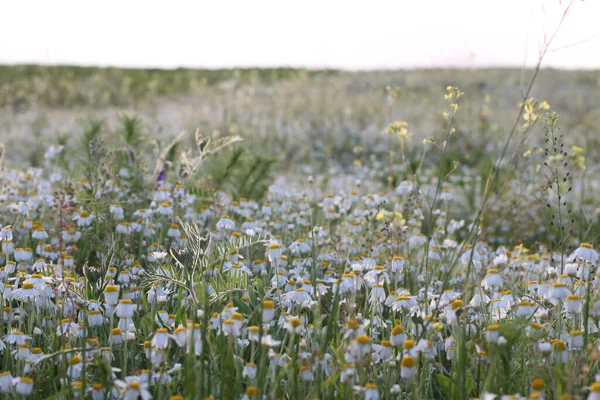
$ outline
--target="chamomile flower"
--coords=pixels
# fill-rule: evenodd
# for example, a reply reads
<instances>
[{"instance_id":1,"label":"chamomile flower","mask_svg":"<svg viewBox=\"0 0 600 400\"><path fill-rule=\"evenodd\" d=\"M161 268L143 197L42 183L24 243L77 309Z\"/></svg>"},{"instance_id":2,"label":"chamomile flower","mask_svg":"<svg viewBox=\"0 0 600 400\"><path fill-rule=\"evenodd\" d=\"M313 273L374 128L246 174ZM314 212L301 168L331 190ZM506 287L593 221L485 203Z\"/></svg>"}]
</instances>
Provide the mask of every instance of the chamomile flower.
<instances>
[{"instance_id":1,"label":"chamomile flower","mask_svg":"<svg viewBox=\"0 0 600 400\"><path fill-rule=\"evenodd\" d=\"M412 296L408 293L404 293L395 298L391 305L392 310L397 312L401 312L402 310L407 311L413 311L418 308L418 304L416 298L416 296Z\"/></svg>"},{"instance_id":2,"label":"chamomile flower","mask_svg":"<svg viewBox=\"0 0 600 400\"><path fill-rule=\"evenodd\" d=\"M484 292L478 291L474 293L473 297L469 303L470 306L479 307L479 306L489 304L490 300L489 296L487 296Z\"/></svg>"},{"instance_id":3,"label":"chamomile flower","mask_svg":"<svg viewBox=\"0 0 600 400\"><path fill-rule=\"evenodd\" d=\"M502 278L499 273L497 269L489 269L486 275L482 281L481 285L484 289L491 290L496 290L502 287L503 283L502 282Z\"/></svg>"},{"instance_id":4,"label":"chamomile flower","mask_svg":"<svg viewBox=\"0 0 600 400\"><path fill-rule=\"evenodd\" d=\"M409 379L413 377L415 373L416 369L416 361L414 356L410 355L406 355L402 357L401 364L401 378L404 379Z\"/></svg>"},{"instance_id":5,"label":"chamomile flower","mask_svg":"<svg viewBox=\"0 0 600 400\"><path fill-rule=\"evenodd\" d=\"M30 336L26 335L22 332L15 329L13 329L10 334L4 336L3 341L12 345L21 346L25 344L27 340L29 340L32 338Z\"/></svg>"},{"instance_id":6,"label":"chamomile flower","mask_svg":"<svg viewBox=\"0 0 600 400\"><path fill-rule=\"evenodd\" d=\"M110 206L109 211L111 215L116 221L120 221L124 219L124 211L120 204L115 204Z\"/></svg>"},{"instance_id":7,"label":"chamomile flower","mask_svg":"<svg viewBox=\"0 0 600 400\"><path fill-rule=\"evenodd\" d=\"M371 352L372 346L371 340L369 336L365 335L358 335L353 343L352 342L353 347L356 351L356 355L358 359L361 359Z\"/></svg>"},{"instance_id":8,"label":"chamomile flower","mask_svg":"<svg viewBox=\"0 0 600 400\"><path fill-rule=\"evenodd\" d=\"M569 333L568 341L569 345L569 349L574 350L580 350L583 348L584 344L582 334L580 330L574 330L570 332Z\"/></svg>"},{"instance_id":9,"label":"chamomile flower","mask_svg":"<svg viewBox=\"0 0 600 400\"><path fill-rule=\"evenodd\" d=\"M384 286L383 284L376 284L376 285L372 287L369 298L369 302L372 304L377 305L383 304L386 296Z\"/></svg>"},{"instance_id":10,"label":"chamomile flower","mask_svg":"<svg viewBox=\"0 0 600 400\"><path fill-rule=\"evenodd\" d=\"M40 241L44 241L48 239L50 237L49 236L45 230L41 227L36 229L35 229L32 234L32 238ZM12 253L12 249L9 249L7 245L5 249L4 243L11 243L9 242L4 242L3 245L3 252L8 253Z\"/></svg>"},{"instance_id":11,"label":"chamomile flower","mask_svg":"<svg viewBox=\"0 0 600 400\"><path fill-rule=\"evenodd\" d=\"M569 352L565 343L561 340L555 340L552 344L552 349L556 358L556 360L560 360L562 363L566 363L568 360Z\"/></svg>"},{"instance_id":12,"label":"chamomile flower","mask_svg":"<svg viewBox=\"0 0 600 400\"><path fill-rule=\"evenodd\" d=\"M270 262L275 262L282 258L283 250L281 244L277 243L272 243L268 245L267 253L267 257Z\"/></svg>"},{"instance_id":13,"label":"chamomile flower","mask_svg":"<svg viewBox=\"0 0 600 400\"><path fill-rule=\"evenodd\" d=\"M220 219L217 223L216 226L217 230L222 232L225 231L231 231L235 230L236 226L233 220L227 215L222 215Z\"/></svg>"},{"instance_id":14,"label":"chamomile flower","mask_svg":"<svg viewBox=\"0 0 600 400\"><path fill-rule=\"evenodd\" d=\"M182 326L176 327L171 335L171 337L179 347L183 347L185 346L188 339L188 331L185 327Z\"/></svg>"},{"instance_id":15,"label":"chamomile flower","mask_svg":"<svg viewBox=\"0 0 600 400\"><path fill-rule=\"evenodd\" d=\"M28 377L18 377L13 380L13 384L17 393L20 395L24 396L28 396L33 392L34 384L33 379Z\"/></svg>"},{"instance_id":16,"label":"chamomile flower","mask_svg":"<svg viewBox=\"0 0 600 400\"><path fill-rule=\"evenodd\" d=\"M222 321L222 331L225 336L232 336L236 337L240 336L240 329L238 324L232 319L226 319Z\"/></svg>"},{"instance_id":17,"label":"chamomile flower","mask_svg":"<svg viewBox=\"0 0 600 400\"><path fill-rule=\"evenodd\" d=\"M310 242L308 242L303 238L298 238L298 239L290 244L289 249L291 254L296 256L300 255L305 254L311 250L311 246Z\"/></svg>"},{"instance_id":18,"label":"chamomile flower","mask_svg":"<svg viewBox=\"0 0 600 400\"><path fill-rule=\"evenodd\" d=\"M568 295L565 301L565 308L568 313L581 313L582 311L582 302L579 296L577 295Z\"/></svg>"},{"instance_id":19,"label":"chamomile flower","mask_svg":"<svg viewBox=\"0 0 600 400\"><path fill-rule=\"evenodd\" d=\"M367 383L369 384L366 384L365 389L364 400L379 400L379 390L377 385L371 383Z\"/></svg>"},{"instance_id":20,"label":"chamomile flower","mask_svg":"<svg viewBox=\"0 0 600 400\"><path fill-rule=\"evenodd\" d=\"M118 301L119 293L119 289L117 286L113 285L107 285L104 291L104 295L106 304L110 306L114 306L117 305Z\"/></svg>"},{"instance_id":21,"label":"chamomile flower","mask_svg":"<svg viewBox=\"0 0 600 400\"><path fill-rule=\"evenodd\" d=\"M115 309L115 314L120 318L126 318L128 319L133 317L135 309L133 302L129 299L121 299Z\"/></svg>"},{"instance_id":22,"label":"chamomile flower","mask_svg":"<svg viewBox=\"0 0 600 400\"><path fill-rule=\"evenodd\" d=\"M284 325L288 332L292 334L300 334L304 329L304 325L302 319L297 317L290 317L286 319L285 325Z\"/></svg>"},{"instance_id":23,"label":"chamomile flower","mask_svg":"<svg viewBox=\"0 0 600 400\"><path fill-rule=\"evenodd\" d=\"M535 302L527 301L522 301L516 304L517 312L517 316L527 318L531 317L535 310Z\"/></svg>"},{"instance_id":24,"label":"chamomile flower","mask_svg":"<svg viewBox=\"0 0 600 400\"><path fill-rule=\"evenodd\" d=\"M171 225L167 232L167 236L173 238L178 238L181 234L181 232L178 225L176 224L171 224Z\"/></svg>"},{"instance_id":25,"label":"chamomile flower","mask_svg":"<svg viewBox=\"0 0 600 400\"><path fill-rule=\"evenodd\" d=\"M79 379L81 375L82 369L82 360L78 355L74 355L69 361L69 365L67 369L67 375L72 379Z\"/></svg>"},{"instance_id":26,"label":"chamomile flower","mask_svg":"<svg viewBox=\"0 0 600 400\"><path fill-rule=\"evenodd\" d=\"M543 396L545 389L546 386L544 381L543 380L538 378L539 379L534 379L531 384L531 394L538 394Z\"/></svg>"},{"instance_id":27,"label":"chamomile flower","mask_svg":"<svg viewBox=\"0 0 600 400\"><path fill-rule=\"evenodd\" d=\"M10 392L12 389L14 385L14 381L10 371L3 371L5 372L0 372L0 392L5 393Z\"/></svg>"},{"instance_id":28,"label":"chamomile flower","mask_svg":"<svg viewBox=\"0 0 600 400\"><path fill-rule=\"evenodd\" d=\"M276 340L270 335L263 335L261 338L261 345L266 347L269 348L278 347L281 343L281 341Z\"/></svg>"},{"instance_id":29,"label":"chamomile flower","mask_svg":"<svg viewBox=\"0 0 600 400\"><path fill-rule=\"evenodd\" d=\"M11 241L13 240L12 227L13 226L7 226L0 228L0 241L6 242Z\"/></svg>"},{"instance_id":30,"label":"chamomile flower","mask_svg":"<svg viewBox=\"0 0 600 400\"><path fill-rule=\"evenodd\" d=\"M499 339L499 333L500 325L498 324L492 324L494 325L490 325L487 327L486 336L486 340L490 343L497 343Z\"/></svg>"},{"instance_id":31,"label":"chamomile flower","mask_svg":"<svg viewBox=\"0 0 600 400\"><path fill-rule=\"evenodd\" d=\"M242 371L242 377L251 379L251 380L255 379L257 371L257 369L256 364L252 363L246 363Z\"/></svg>"},{"instance_id":32,"label":"chamomile flower","mask_svg":"<svg viewBox=\"0 0 600 400\"><path fill-rule=\"evenodd\" d=\"M391 344L395 346L402 346L407 337L404 330L401 325L396 325L392 330L391 334L390 339Z\"/></svg>"},{"instance_id":33,"label":"chamomile flower","mask_svg":"<svg viewBox=\"0 0 600 400\"><path fill-rule=\"evenodd\" d=\"M173 208L170 202L169 201L165 201L161 203L162 204L158 207L157 212L158 214L164 216L168 216L173 214Z\"/></svg>"},{"instance_id":34,"label":"chamomile flower","mask_svg":"<svg viewBox=\"0 0 600 400\"><path fill-rule=\"evenodd\" d=\"M591 244L587 243L581 243L579 247L574 251L571 254L568 258L568 262L572 262L577 260L581 260L588 263L592 264L596 264L600 258L599 253L595 250Z\"/></svg>"},{"instance_id":35,"label":"chamomile flower","mask_svg":"<svg viewBox=\"0 0 600 400\"><path fill-rule=\"evenodd\" d=\"M12 298L20 301L27 302L33 301L40 296L40 292L35 287L33 282L24 282L21 288L13 291Z\"/></svg>"},{"instance_id":36,"label":"chamomile flower","mask_svg":"<svg viewBox=\"0 0 600 400\"><path fill-rule=\"evenodd\" d=\"M287 293L282 297L282 301L291 304L299 304L308 303L313 300L304 288L301 287Z\"/></svg>"},{"instance_id":37,"label":"chamomile flower","mask_svg":"<svg viewBox=\"0 0 600 400\"><path fill-rule=\"evenodd\" d=\"M80 211L78 215L77 215L72 219L77 222L77 226L80 227L86 227L90 225L95 218L95 214L93 213L89 213L88 211L82 210L84 211ZM46 239L41 239L44 240Z\"/></svg>"},{"instance_id":38,"label":"chamomile flower","mask_svg":"<svg viewBox=\"0 0 600 400\"><path fill-rule=\"evenodd\" d=\"M120 388L119 394L121 399L126 400L149 400L152 398L151 394L148 389L148 383L144 381L138 377L131 376L127 376L124 381L120 380L115 380L115 385Z\"/></svg>"},{"instance_id":39,"label":"chamomile flower","mask_svg":"<svg viewBox=\"0 0 600 400\"><path fill-rule=\"evenodd\" d=\"M268 323L273 320L273 319L275 315L274 302L271 300L264 300L262 303L262 319L263 323Z\"/></svg>"},{"instance_id":40,"label":"chamomile flower","mask_svg":"<svg viewBox=\"0 0 600 400\"><path fill-rule=\"evenodd\" d=\"M123 336L123 331L118 327L113 329L112 328L111 335L109 338L109 343L110 343L114 345L118 345L122 344L124 339Z\"/></svg>"},{"instance_id":41,"label":"chamomile flower","mask_svg":"<svg viewBox=\"0 0 600 400\"><path fill-rule=\"evenodd\" d=\"M374 287L378 284L386 282L388 283L390 282L390 278L384 266L375 266L373 269L365 274L364 279L369 285L370 287Z\"/></svg>"},{"instance_id":42,"label":"chamomile flower","mask_svg":"<svg viewBox=\"0 0 600 400\"><path fill-rule=\"evenodd\" d=\"M391 342L387 340L383 340L380 344L374 344L373 347L378 356L380 360L388 360L392 358L393 352L393 347Z\"/></svg>"},{"instance_id":43,"label":"chamomile flower","mask_svg":"<svg viewBox=\"0 0 600 400\"><path fill-rule=\"evenodd\" d=\"M462 300L458 299L452 301L449 308L445 311L446 317L446 323L450 325L456 323L458 319L457 316L458 312L463 310L464 304Z\"/></svg>"},{"instance_id":44,"label":"chamomile flower","mask_svg":"<svg viewBox=\"0 0 600 400\"><path fill-rule=\"evenodd\" d=\"M418 354L421 349L420 348L416 346L416 342L414 340L410 339L406 339L403 344L402 349L402 355L409 355L415 357L417 357Z\"/></svg>"},{"instance_id":45,"label":"chamomile flower","mask_svg":"<svg viewBox=\"0 0 600 400\"><path fill-rule=\"evenodd\" d=\"M548 294L548 299L554 304L558 304L562 300L567 298L571 293L567 286L564 282L554 282L552 285Z\"/></svg>"},{"instance_id":46,"label":"chamomile flower","mask_svg":"<svg viewBox=\"0 0 600 400\"><path fill-rule=\"evenodd\" d=\"M598 380L590 386L590 392L587 397L587 400L600 400L600 380Z\"/></svg>"}]
</instances>

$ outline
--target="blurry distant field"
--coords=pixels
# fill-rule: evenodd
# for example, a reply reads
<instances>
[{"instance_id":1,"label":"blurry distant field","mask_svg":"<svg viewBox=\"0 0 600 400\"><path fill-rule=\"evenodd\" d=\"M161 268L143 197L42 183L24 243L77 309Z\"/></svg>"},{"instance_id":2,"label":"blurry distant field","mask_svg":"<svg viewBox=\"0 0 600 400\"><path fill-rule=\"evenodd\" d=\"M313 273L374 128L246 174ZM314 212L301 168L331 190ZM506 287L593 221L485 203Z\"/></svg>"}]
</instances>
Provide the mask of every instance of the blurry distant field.
<instances>
[{"instance_id":1,"label":"blurry distant field","mask_svg":"<svg viewBox=\"0 0 600 400\"><path fill-rule=\"evenodd\" d=\"M0 136L9 149L7 163L22 165L28 155L44 152L44 147L54 142L58 134L76 135L81 132L83 123L91 118L105 119L109 126L114 125L120 112L139 115L149 133L157 137L173 136L183 130L218 130L238 133L275 157L295 163L310 163L322 158L345 165L354 161L353 150L358 144L373 152L388 145L380 133L393 120L409 121L415 142L439 134L444 122L440 114L444 104L443 93L448 85L458 86L465 94L457 120L458 133L463 136L463 153L478 156L485 144L493 147L509 128L515 117L520 99L532 72L513 69L464 70L428 70L371 72L311 71L295 69L199 70L144 70L82 67L0 66ZM600 118L600 71L572 71L542 70L531 96L549 103L552 110L560 114L562 127L572 141L584 146L596 146L600 140L597 129ZM394 87L396 99L391 102L386 86Z\"/></svg>"}]
</instances>

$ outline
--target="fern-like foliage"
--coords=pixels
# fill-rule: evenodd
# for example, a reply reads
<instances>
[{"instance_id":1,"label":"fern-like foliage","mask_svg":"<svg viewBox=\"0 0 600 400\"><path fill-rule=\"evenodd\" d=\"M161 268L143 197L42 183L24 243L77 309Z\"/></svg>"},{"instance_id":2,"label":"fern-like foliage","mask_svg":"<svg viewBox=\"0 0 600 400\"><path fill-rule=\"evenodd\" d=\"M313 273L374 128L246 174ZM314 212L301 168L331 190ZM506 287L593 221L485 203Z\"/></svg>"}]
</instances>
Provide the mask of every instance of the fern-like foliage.
<instances>
[{"instance_id":1,"label":"fern-like foliage","mask_svg":"<svg viewBox=\"0 0 600 400\"><path fill-rule=\"evenodd\" d=\"M171 288L175 286L185 290L190 294L196 305L205 304L230 293L248 288L246 282L223 276L214 272L215 268L221 266L225 261L227 254L249 250L255 246L263 245L267 242L267 238L262 236L253 237L243 236L234 241L224 239L216 240L209 235L203 236L198 225L185 222L179 218L179 222L185 237L185 246L181 249L170 248L170 253L173 261L165 267L157 264L149 265L143 273L142 287L148 288L157 285L166 285ZM209 300L207 292L208 284L217 292Z\"/></svg>"},{"instance_id":2,"label":"fern-like foliage","mask_svg":"<svg viewBox=\"0 0 600 400\"><path fill-rule=\"evenodd\" d=\"M137 116L129 116L123 113L120 117L121 128L120 128L119 132L122 143L127 152L129 163L132 166L136 161L136 154L147 138L143 131L143 127L142 120Z\"/></svg>"},{"instance_id":3,"label":"fern-like foliage","mask_svg":"<svg viewBox=\"0 0 600 400\"><path fill-rule=\"evenodd\" d=\"M181 174L182 178L187 179L191 178L202 166L207 158L216 154L226 147L232 144L244 140L239 136L231 136L216 138L207 137L202 135L199 129L195 133L195 138L197 154L195 155L193 149L186 152L182 152L181 156L182 168Z\"/></svg>"},{"instance_id":4,"label":"fern-like foliage","mask_svg":"<svg viewBox=\"0 0 600 400\"><path fill-rule=\"evenodd\" d=\"M156 156L155 159L156 160L153 173L154 181L155 182L164 170L165 166L170 166L176 161L180 145L184 138L185 138L186 132L181 132L173 139L169 142L163 147L160 142L156 141L154 143Z\"/></svg>"}]
</instances>

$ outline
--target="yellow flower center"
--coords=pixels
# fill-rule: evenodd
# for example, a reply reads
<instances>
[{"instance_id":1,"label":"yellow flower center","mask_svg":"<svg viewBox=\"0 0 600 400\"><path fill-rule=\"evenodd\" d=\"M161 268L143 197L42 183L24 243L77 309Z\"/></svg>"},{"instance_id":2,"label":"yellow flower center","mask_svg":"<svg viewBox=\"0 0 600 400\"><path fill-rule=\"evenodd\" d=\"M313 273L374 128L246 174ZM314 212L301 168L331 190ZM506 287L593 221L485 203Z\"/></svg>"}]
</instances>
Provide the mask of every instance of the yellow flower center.
<instances>
[{"instance_id":1,"label":"yellow flower center","mask_svg":"<svg viewBox=\"0 0 600 400\"><path fill-rule=\"evenodd\" d=\"M364 335L358 335L356 339L359 344L365 345L370 343L370 339L368 336Z\"/></svg>"},{"instance_id":2,"label":"yellow flower center","mask_svg":"<svg viewBox=\"0 0 600 400\"><path fill-rule=\"evenodd\" d=\"M401 366L407 368L411 368L415 366L416 365L416 361L414 357L409 355L407 355L403 357L401 361Z\"/></svg>"},{"instance_id":3,"label":"yellow flower center","mask_svg":"<svg viewBox=\"0 0 600 400\"><path fill-rule=\"evenodd\" d=\"M540 391L544 390L545 386L545 384L543 380L541 379L533 379L531 387L533 390Z\"/></svg>"}]
</instances>

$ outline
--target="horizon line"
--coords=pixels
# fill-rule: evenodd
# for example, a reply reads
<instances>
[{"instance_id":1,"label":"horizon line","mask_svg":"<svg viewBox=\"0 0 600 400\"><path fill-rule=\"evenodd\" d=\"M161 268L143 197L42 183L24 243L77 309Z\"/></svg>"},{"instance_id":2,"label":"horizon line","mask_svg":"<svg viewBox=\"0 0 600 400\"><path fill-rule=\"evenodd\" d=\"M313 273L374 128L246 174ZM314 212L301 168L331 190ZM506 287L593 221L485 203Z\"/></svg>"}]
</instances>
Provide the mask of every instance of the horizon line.
<instances>
[{"instance_id":1,"label":"horizon line","mask_svg":"<svg viewBox=\"0 0 600 400\"><path fill-rule=\"evenodd\" d=\"M499 69L530 70L535 69L536 65L496 64L474 65L450 64L446 65L432 65L396 66L354 67L332 66L313 66L293 64L235 65L212 66L184 65L168 66L162 65L134 65L91 63L52 63L30 62L8 62L0 61L0 67L26 67L30 66L41 67L64 67L110 69L139 70L162 70L166 71L187 70L193 71L198 70L210 71L229 70L272 70L283 69L312 71L316 72L323 71L350 72L384 72L430 70L488 70ZM600 71L600 66L577 66L571 67L546 65L542 64L540 69L545 70L572 71Z\"/></svg>"}]
</instances>

